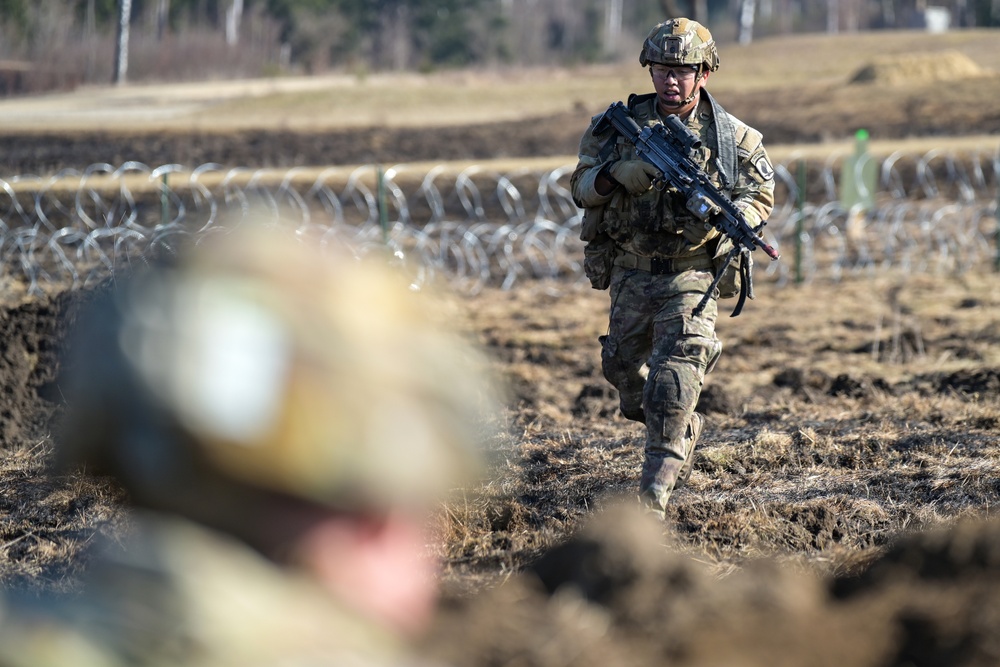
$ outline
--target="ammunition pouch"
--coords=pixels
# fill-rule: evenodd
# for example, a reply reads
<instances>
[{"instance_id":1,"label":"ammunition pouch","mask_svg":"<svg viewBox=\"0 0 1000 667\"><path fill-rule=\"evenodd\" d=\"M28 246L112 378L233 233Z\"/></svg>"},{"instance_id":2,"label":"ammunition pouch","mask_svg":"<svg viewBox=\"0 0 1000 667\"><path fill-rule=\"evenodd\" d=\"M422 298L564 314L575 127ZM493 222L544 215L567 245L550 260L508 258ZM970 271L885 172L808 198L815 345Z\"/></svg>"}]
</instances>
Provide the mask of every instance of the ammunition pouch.
<instances>
[{"instance_id":1,"label":"ammunition pouch","mask_svg":"<svg viewBox=\"0 0 1000 667\"><path fill-rule=\"evenodd\" d=\"M603 290L608 289L610 285L613 264L616 253L616 245L610 237L602 233L587 243L584 249L584 271L594 289Z\"/></svg>"},{"instance_id":2,"label":"ammunition pouch","mask_svg":"<svg viewBox=\"0 0 1000 667\"><path fill-rule=\"evenodd\" d=\"M584 250L584 271L594 289L603 290L608 289L610 285L613 262L616 252L616 245L604 230L603 222L605 205L585 209L581 226L580 239L586 244Z\"/></svg>"},{"instance_id":3,"label":"ammunition pouch","mask_svg":"<svg viewBox=\"0 0 1000 667\"><path fill-rule=\"evenodd\" d=\"M593 207L589 207L584 209L581 225L580 234L580 240L587 244L593 241L599 236L604 236L605 229L603 224L604 220L605 205Z\"/></svg>"}]
</instances>

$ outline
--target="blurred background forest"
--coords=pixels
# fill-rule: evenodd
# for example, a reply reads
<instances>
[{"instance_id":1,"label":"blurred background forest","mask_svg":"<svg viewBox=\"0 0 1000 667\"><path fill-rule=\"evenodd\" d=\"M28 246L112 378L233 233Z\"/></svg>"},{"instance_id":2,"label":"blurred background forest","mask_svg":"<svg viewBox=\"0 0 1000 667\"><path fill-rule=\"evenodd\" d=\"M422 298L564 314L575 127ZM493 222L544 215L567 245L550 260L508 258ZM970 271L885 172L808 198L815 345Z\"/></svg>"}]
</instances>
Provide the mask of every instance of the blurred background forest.
<instances>
[{"instance_id":1,"label":"blurred background forest","mask_svg":"<svg viewBox=\"0 0 1000 667\"><path fill-rule=\"evenodd\" d=\"M345 72L357 75L386 70L428 72L445 68L590 64L634 58L649 27L668 16L686 15L708 24L720 43L741 42L790 33L917 29L936 31L1000 25L1000 0L850 0L355 0L0 0L0 94L31 93L90 84L224 79Z\"/></svg>"}]
</instances>

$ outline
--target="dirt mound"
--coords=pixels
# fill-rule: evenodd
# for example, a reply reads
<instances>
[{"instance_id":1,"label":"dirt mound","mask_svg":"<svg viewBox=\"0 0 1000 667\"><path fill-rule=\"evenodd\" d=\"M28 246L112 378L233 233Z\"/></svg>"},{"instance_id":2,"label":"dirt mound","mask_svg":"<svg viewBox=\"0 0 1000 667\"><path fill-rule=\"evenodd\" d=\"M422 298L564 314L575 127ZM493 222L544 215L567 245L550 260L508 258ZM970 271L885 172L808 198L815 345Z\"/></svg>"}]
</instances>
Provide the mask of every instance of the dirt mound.
<instances>
[{"instance_id":1,"label":"dirt mound","mask_svg":"<svg viewBox=\"0 0 1000 667\"><path fill-rule=\"evenodd\" d=\"M864 575L851 578L823 578L784 568L765 558L721 579L712 575L703 564L662 543L672 540L657 521L624 503L598 515L574 537L547 553L525 572L474 598L450 600L424 650L457 666L650 665L990 665L1000 656L1000 521L981 521L905 537L872 563Z\"/></svg>"},{"instance_id":2,"label":"dirt mound","mask_svg":"<svg viewBox=\"0 0 1000 667\"><path fill-rule=\"evenodd\" d=\"M900 54L879 57L859 69L850 79L850 84L866 84L870 83L896 85L974 78L988 76L989 72L978 66L971 58L957 51L946 51L942 53L922 54Z\"/></svg>"},{"instance_id":3,"label":"dirt mound","mask_svg":"<svg viewBox=\"0 0 1000 667\"><path fill-rule=\"evenodd\" d=\"M70 315L75 309L76 298L71 293L66 292L53 296L43 296L8 309L0 309L0 337L4 341L0 355L0 389L4 398L0 414L0 449L11 449L43 434L58 399L54 383L58 374L60 350Z\"/></svg>"}]
</instances>

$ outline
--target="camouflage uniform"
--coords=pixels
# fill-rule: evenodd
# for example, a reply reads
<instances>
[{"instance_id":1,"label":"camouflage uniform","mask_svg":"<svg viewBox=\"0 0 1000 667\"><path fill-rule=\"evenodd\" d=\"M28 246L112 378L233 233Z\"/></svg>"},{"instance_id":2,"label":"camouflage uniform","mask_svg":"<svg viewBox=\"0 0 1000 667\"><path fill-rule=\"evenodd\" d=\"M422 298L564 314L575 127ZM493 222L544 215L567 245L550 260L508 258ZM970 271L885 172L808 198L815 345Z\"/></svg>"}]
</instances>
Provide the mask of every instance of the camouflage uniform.
<instances>
[{"instance_id":1,"label":"camouflage uniform","mask_svg":"<svg viewBox=\"0 0 1000 667\"><path fill-rule=\"evenodd\" d=\"M637 196L620 187L605 196L597 192L594 182L601 170L618 161L638 159L633 147L610 129L595 134L599 115L581 138L578 164L571 178L574 200L586 211L582 237L587 243L585 263L595 288L610 287L611 306L609 332L601 338L603 375L619 391L621 412L627 418L646 423L645 459L639 491L662 510L673 488L686 478L704 418L695 411L704 378L720 357L722 345L715 333L718 293L698 318L691 313L710 287L715 271L733 245L716 230L695 219L676 192L652 188ZM699 101L686 120L687 127L702 140L694 159L743 211L752 227L767 218L773 205L773 173L759 133L729 114L702 88ZM662 124L655 94L631 97L628 105L639 126ZM704 28L680 18L671 32L671 22L656 27L649 36L703 34ZM724 174L724 148L735 157L734 173ZM737 288L722 281L723 296L733 296ZM648 52L645 46L641 59L645 65Z\"/></svg>"},{"instance_id":2,"label":"camouflage uniform","mask_svg":"<svg viewBox=\"0 0 1000 667\"><path fill-rule=\"evenodd\" d=\"M338 596L315 563L334 568L346 561L315 559L304 539L316 525L331 530L382 525L403 514L422 527L444 491L472 480L481 470L483 438L498 401L479 351L440 326L445 316L430 312L440 303L409 290L405 278L378 267L245 222L236 232L213 236L171 265L119 281L92 301L82 315L61 386L69 401L54 453L59 469L83 467L118 479L135 507L128 529L88 565L79 595L0 599L0 665L7 667L228 666L413 665L397 629L357 600ZM412 562L427 557L420 533ZM339 569L350 583L361 575Z\"/></svg>"},{"instance_id":3,"label":"camouflage uniform","mask_svg":"<svg viewBox=\"0 0 1000 667\"><path fill-rule=\"evenodd\" d=\"M179 521L160 514L138 514L122 548L109 545L89 567L84 592L78 596L15 597L0 605L0 664L4 667L105 667L140 666L161 667L244 667L265 666L314 667L319 665L390 667L413 665L398 637L365 620L320 590L309 578L276 566L242 543L190 521Z\"/></svg>"}]
</instances>

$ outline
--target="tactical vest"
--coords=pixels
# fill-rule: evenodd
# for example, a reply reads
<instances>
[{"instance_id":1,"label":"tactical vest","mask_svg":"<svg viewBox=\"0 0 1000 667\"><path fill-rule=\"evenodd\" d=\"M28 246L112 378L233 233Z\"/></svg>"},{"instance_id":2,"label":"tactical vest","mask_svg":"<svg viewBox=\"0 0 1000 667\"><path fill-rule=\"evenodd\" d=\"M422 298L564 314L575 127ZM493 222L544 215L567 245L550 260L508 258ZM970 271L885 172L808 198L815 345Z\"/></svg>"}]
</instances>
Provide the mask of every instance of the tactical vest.
<instances>
[{"instance_id":1,"label":"tactical vest","mask_svg":"<svg viewBox=\"0 0 1000 667\"><path fill-rule=\"evenodd\" d=\"M738 158L735 126L730 116L718 102L706 89L702 89L700 96L708 102L712 111L713 121L712 143L709 147L715 156L716 165L722 178L722 190L730 196L738 173ZM634 114L638 104L655 99L657 93L639 94L632 93L626 102L630 112ZM598 157L600 163L609 158L615 147L616 137L612 137L604 144Z\"/></svg>"},{"instance_id":2,"label":"tactical vest","mask_svg":"<svg viewBox=\"0 0 1000 667\"><path fill-rule=\"evenodd\" d=\"M681 228L700 228L702 223L695 220L680 200L674 198L675 192L651 190L635 197L620 190L604 209L603 226L610 237L625 251L642 256L678 258L713 255L712 245L694 246L679 233ZM738 158L735 126L730 116L706 91L702 90L703 98L710 107L712 119L704 121L711 124L705 138L704 155L693 157L699 162L710 160L705 169L714 172L718 187L727 195L731 195L738 175ZM627 107L641 125L655 116L655 93L641 95L629 95ZM603 144L598 155L598 162L607 162L616 151L621 159L636 159L634 147L614 133ZM706 230L706 238L715 233Z\"/></svg>"}]
</instances>

